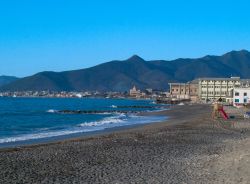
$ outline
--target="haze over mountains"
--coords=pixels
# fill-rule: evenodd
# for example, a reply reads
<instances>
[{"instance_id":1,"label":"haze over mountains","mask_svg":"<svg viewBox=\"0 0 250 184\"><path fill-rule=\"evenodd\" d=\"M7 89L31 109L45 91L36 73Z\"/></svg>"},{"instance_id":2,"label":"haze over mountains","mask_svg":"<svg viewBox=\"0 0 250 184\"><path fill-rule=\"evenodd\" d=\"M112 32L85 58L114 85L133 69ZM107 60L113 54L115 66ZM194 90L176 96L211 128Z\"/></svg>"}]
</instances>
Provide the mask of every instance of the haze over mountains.
<instances>
[{"instance_id":1,"label":"haze over mountains","mask_svg":"<svg viewBox=\"0 0 250 184\"><path fill-rule=\"evenodd\" d=\"M239 76L242 78L250 78L250 53L246 50L242 50L240 51L233 51L220 56L207 56L195 59L178 59L170 61L161 60L147 61L136 55L126 60L122 61L117 60L101 64L90 68L78 70L61 72L43 72L35 74L35 75L19 79L4 85L0 87L0 91L20 91L35 90L39 91L43 90L64 91L96 91L94 90L103 91L127 91L134 85L141 89L150 88L162 90L168 89L168 82L185 82L202 77L222 77Z\"/></svg>"}]
</instances>

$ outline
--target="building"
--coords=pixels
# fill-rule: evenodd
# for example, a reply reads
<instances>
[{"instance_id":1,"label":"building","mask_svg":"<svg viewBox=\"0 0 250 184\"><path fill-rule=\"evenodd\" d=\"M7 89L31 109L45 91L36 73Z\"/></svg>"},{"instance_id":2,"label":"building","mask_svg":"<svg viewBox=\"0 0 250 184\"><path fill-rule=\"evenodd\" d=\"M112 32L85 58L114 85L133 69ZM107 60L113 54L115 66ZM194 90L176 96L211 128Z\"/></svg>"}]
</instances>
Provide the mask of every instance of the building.
<instances>
[{"instance_id":1,"label":"building","mask_svg":"<svg viewBox=\"0 0 250 184\"><path fill-rule=\"evenodd\" d=\"M241 106L245 104L250 104L250 87L236 87L235 89L234 87L233 94L233 102L234 106Z\"/></svg>"},{"instance_id":2,"label":"building","mask_svg":"<svg viewBox=\"0 0 250 184\"><path fill-rule=\"evenodd\" d=\"M193 101L197 101L198 99L198 82L197 80L193 80L193 81L186 83L169 83L170 89L170 95L172 98L185 99L189 99Z\"/></svg>"},{"instance_id":3,"label":"building","mask_svg":"<svg viewBox=\"0 0 250 184\"><path fill-rule=\"evenodd\" d=\"M193 101L199 101L197 100L206 101L214 101L220 99L225 102L232 103L233 103L233 92L234 88L244 87L245 88L249 86L250 86L250 79L240 79L240 77L232 77L230 78L200 78L187 83L169 83L170 87L170 95L172 98L185 99L190 99Z\"/></svg>"},{"instance_id":4,"label":"building","mask_svg":"<svg viewBox=\"0 0 250 184\"><path fill-rule=\"evenodd\" d=\"M225 102L230 102L232 101L233 93L233 89L242 85L242 84L247 82L249 80L241 80L240 77L232 77L230 78L202 78L198 79L199 91L198 89L199 93L198 95L200 100L208 101L212 101L216 100L221 99Z\"/></svg>"},{"instance_id":5,"label":"building","mask_svg":"<svg viewBox=\"0 0 250 184\"><path fill-rule=\"evenodd\" d=\"M139 90L137 90L135 86L131 89L130 90L130 96L134 98L140 98L145 96L145 93L144 93Z\"/></svg>"},{"instance_id":6,"label":"building","mask_svg":"<svg viewBox=\"0 0 250 184\"><path fill-rule=\"evenodd\" d=\"M130 96L135 96L135 97L139 95L140 95L140 90L137 90L135 86L134 85L132 89L130 89Z\"/></svg>"}]
</instances>

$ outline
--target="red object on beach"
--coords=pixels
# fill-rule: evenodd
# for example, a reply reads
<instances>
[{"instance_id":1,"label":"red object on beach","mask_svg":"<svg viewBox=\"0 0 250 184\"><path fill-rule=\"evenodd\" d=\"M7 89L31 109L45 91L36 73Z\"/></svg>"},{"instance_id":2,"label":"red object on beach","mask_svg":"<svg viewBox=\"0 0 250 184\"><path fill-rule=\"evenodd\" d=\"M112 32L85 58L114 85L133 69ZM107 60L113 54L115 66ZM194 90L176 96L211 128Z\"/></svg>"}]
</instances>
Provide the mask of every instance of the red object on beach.
<instances>
[{"instance_id":1,"label":"red object on beach","mask_svg":"<svg viewBox=\"0 0 250 184\"><path fill-rule=\"evenodd\" d=\"M229 119L228 115L226 113L223 108L223 107L219 109L219 111L225 120Z\"/></svg>"}]
</instances>

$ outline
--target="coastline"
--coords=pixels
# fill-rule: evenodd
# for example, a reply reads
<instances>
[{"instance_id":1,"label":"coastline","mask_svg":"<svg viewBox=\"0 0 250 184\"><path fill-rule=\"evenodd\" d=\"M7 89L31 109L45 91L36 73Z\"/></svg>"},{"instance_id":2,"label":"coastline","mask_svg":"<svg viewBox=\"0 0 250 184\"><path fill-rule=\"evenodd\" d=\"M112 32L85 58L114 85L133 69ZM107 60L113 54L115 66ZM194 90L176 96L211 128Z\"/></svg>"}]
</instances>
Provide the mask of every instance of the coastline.
<instances>
[{"instance_id":1,"label":"coastline","mask_svg":"<svg viewBox=\"0 0 250 184\"><path fill-rule=\"evenodd\" d=\"M240 147L242 152L246 151L242 145L249 139L249 131L218 128L214 126L213 122L210 117L211 107L207 105L186 105L184 106L172 106L170 110L158 112L150 112L149 115L165 115L169 117L168 121L148 124L141 126L110 132L104 134L86 137L81 137L57 142L5 149L0 149L0 181L4 183L9 182L33 182L38 183L55 181L61 183L129 183L133 182L142 183L220 183L227 180L229 184L237 181L248 181L247 174L237 173L241 176L234 179L229 173L225 175L220 173L227 172L227 168L237 156L238 151L237 146ZM247 171L247 167L241 167L241 170ZM14 169L16 172L11 177L9 173L13 173ZM246 152L243 158L248 157ZM227 158L228 163L224 162Z\"/></svg>"},{"instance_id":2,"label":"coastline","mask_svg":"<svg viewBox=\"0 0 250 184\"><path fill-rule=\"evenodd\" d=\"M83 132L66 134L64 135L47 137L43 138L32 139L21 141L8 142L4 143L0 143L0 151L4 149L13 149L32 146L40 145L44 145L52 143L54 143L71 140L83 138L87 138L91 137L100 136L104 135L121 131L124 131L151 124L159 123L163 121L167 121L168 117L159 113L155 114L155 112L157 112L166 111L168 109L159 111L142 112L133 115L137 118L143 117L145 119L150 119L150 121L146 122L139 122L131 124L128 123L124 125L120 124L116 126L102 129L98 130ZM156 122L155 119L159 119Z\"/></svg>"},{"instance_id":3,"label":"coastline","mask_svg":"<svg viewBox=\"0 0 250 184\"><path fill-rule=\"evenodd\" d=\"M163 123L165 125L163 126L168 126L177 124L182 123L182 118L178 115L180 114L185 118L183 119L187 118L188 114L184 109L184 111L180 110L184 107L176 105L169 105L167 109L161 110L157 110L145 112L141 112L135 115L137 116L141 116L146 117L155 116L162 117L162 119L166 119L158 122L153 121L148 123L141 123L129 125L123 125L115 127L106 128L106 129L88 132L76 133L65 135L52 137L35 139L29 140L5 143L1 143L0 148L0 152L3 150L10 150L15 149L13 150L29 147L33 147L60 143L62 142L73 141L81 139L85 139L92 138L100 136L103 136L114 133L119 133L136 130L137 129L145 128L151 125L155 128L155 124L160 124L161 127Z\"/></svg>"},{"instance_id":4,"label":"coastline","mask_svg":"<svg viewBox=\"0 0 250 184\"><path fill-rule=\"evenodd\" d=\"M96 105L84 106L87 110L83 108L81 116L76 110L76 114L72 113L61 113L58 111L65 109L82 109L81 105L87 101L90 101L95 100L94 105L98 99L84 100L79 99L73 100L75 106L71 107L68 103L61 104L60 107L56 104L62 103L62 100L52 100L51 107L49 107L42 105L34 109L32 108L23 110L19 115L26 112L31 114L31 118L28 118L26 125L28 127L32 127L34 122L32 118L39 122L40 124L34 131L30 128L30 132L22 127L17 126L16 128L19 132L11 134L5 131L5 127L12 126L12 122L23 120L27 117L21 117L17 119L10 117L10 121L3 122L3 131L0 140L0 148L16 147L35 144L41 144L75 138L97 135L118 130L130 128L143 125L144 124L162 121L164 118L162 116L146 118L146 112L144 116L140 116L140 110L136 109L138 105L141 106L149 111L154 111L162 108L160 105L156 108L145 100L139 103L134 100L130 103L129 99L119 100L115 99L114 102L112 100L100 99L104 104L100 110L90 110L95 108ZM22 100L18 99L14 102L21 106ZM34 101L28 101L30 107L35 106ZM121 109L117 109L111 104L116 104L120 105ZM64 117L68 120L65 125L61 126L64 122ZM40 119L35 116L44 117ZM130 111L130 107L135 109ZM41 100L37 100L38 104ZM5 109L9 109L8 105ZM44 123L44 127L40 125ZM127 110L123 107L129 108ZM3 115L5 113L3 109ZM54 125L55 129L52 129ZM18 113L19 109L17 109ZM152 108L145 108L150 107Z\"/></svg>"}]
</instances>

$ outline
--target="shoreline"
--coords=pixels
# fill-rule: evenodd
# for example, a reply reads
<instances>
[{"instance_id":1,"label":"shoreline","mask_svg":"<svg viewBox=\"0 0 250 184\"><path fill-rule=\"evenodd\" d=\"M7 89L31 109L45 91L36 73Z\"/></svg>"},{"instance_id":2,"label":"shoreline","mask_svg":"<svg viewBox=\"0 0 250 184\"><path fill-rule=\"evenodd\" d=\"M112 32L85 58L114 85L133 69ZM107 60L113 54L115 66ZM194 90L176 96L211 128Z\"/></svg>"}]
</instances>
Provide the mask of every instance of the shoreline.
<instances>
[{"instance_id":1,"label":"shoreline","mask_svg":"<svg viewBox=\"0 0 250 184\"><path fill-rule=\"evenodd\" d=\"M186 105L184 106L172 106L170 110L159 112L152 112L151 115L163 114L169 117L168 121L157 123L148 124L130 129L121 130L106 134L68 140L53 143L30 146L12 149L1 149L0 154L0 182L6 183L10 182L43 183L55 182L62 183L143 183L223 183L223 181L229 181L226 183L234 183L240 181L244 182L249 181L248 168L242 159L249 159L248 152L244 147L250 135L248 130L235 129L231 128L227 129L216 127L213 121L210 117L211 111L211 107L207 105ZM240 164L235 164L234 160L238 158L238 154L242 155L239 160ZM236 172L239 176L233 174L238 167L242 170ZM231 167L231 172L227 173L227 167ZM11 176L7 173L15 173Z\"/></svg>"},{"instance_id":2,"label":"shoreline","mask_svg":"<svg viewBox=\"0 0 250 184\"><path fill-rule=\"evenodd\" d=\"M129 125L125 125L114 127L106 128L102 130L98 130L89 132L75 133L66 135L43 138L34 139L22 141L3 143L0 144L0 152L3 151L8 150L13 150L32 147L43 146L49 145L52 144L59 144L63 142L72 141L83 139L95 138L99 136L104 136L115 133L120 133L124 132L131 131L142 128L146 126L150 126L150 125L154 126L156 124L168 124L165 126L169 126L177 124L177 121L180 121L181 119L177 114L177 109L181 109L182 107L183 106L174 105L170 105L169 104L168 109L160 110L145 112L141 112L135 115L139 116L148 117L152 116L163 117L164 117L164 120L157 122L141 123ZM170 112L172 111L174 107L174 112ZM171 121L173 121L174 120L173 124Z\"/></svg>"},{"instance_id":3,"label":"shoreline","mask_svg":"<svg viewBox=\"0 0 250 184\"><path fill-rule=\"evenodd\" d=\"M70 140L86 138L105 135L108 134L115 132L124 131L132 129L150 124L159 123L163 121L167 121L168 117L164 115L160 114L154 114L154 112L159 112L166 111L169 109L166 109L162 110L156 111L142 112L135 114L135 116L141 117L151 117L149 116L160 118L158 119L162 119L158 121L152 121L144 123L138 123L126 125L120 125L113 127L106 128L98 130L84 132L74 133L56 136L46 137L44 138L30 139L22 141L17 141L2 143L0 143L0 151L6 149L13 149L32 146L41 145L45 145L47 144L60 142Z\"/></svg>"},{"instance_id":4,"label":"shoreline","mask_svg":"<svg viewBox=\"0 0 250 184\"><path fill-rule=\"evenodd\" d=\"M147 117L154 116L160 116L165 117L165 120L163 120L159 122L154 122L139 124L127 125L108 128L101 130L94 131L90 132L75 133L66 135L52 137L36 139L21 141L6 143L1 143L0 148L0 152L4 151L8 151L27 148L43 146L48 146L52 144L59 144L67 142L76 141L80 140L98 138L103 136L107 136L110 134L123 133L127 133L131 131L137 131L139 128L139 132L142 129L155 127L154 125L158 124L159 125L170 126L177 125L183 123L183 119L187 118L186 117L187 115L186 113L182 119L178 114L179 114L179 109L182 109L182 106L175 105L171 105L168 109L156 111L145 112L141 112L136 115L141 116ZM189 105L184 105L187 106Z\"/></svg>"}]
</instances>

